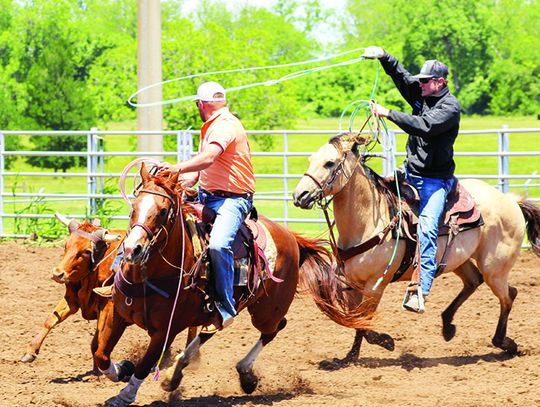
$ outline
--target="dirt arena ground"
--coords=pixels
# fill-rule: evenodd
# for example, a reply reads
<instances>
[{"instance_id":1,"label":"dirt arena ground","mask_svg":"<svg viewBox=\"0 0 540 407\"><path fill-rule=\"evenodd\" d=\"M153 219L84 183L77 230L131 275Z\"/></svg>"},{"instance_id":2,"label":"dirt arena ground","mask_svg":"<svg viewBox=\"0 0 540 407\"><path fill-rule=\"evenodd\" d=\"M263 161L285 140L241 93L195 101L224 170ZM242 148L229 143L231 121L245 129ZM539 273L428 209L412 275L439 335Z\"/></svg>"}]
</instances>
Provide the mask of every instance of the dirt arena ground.
<instances>
[{"instance_id":1,"label":"dirt arena ground","mask_svg":"<svg viewBox=\"0 0 540 407\"><path fill-rule=\"evenodd\" d=\"M188 368L180 390L171 397L149 378L142 386L135 405L148 407L177 406L521 406L540 406L540 259L524 252L511 274L511 283L520 290L510 317L508 333L519 344L519 355L509 357L491 345L499 311L498 301L484 284L456 315L457 335L450 343L445 342L441 334L440 313L459 291L460 281L455 275L446 275L436 281L426 314L418 316L402 311L400 305L405 285L395 284L387 289L381 305L376 329L394 336L397 348L392 352L364 343L361 360L357 364L345 366L328 361L345 356L353 340L353 331L340 327L322 315L308 298L296 298L289 314L289 325L262 353L255 365L260 378L259 388L251 395L243 395L233 366L251 347L259 335L250 326L248 315L241 315L229 329L219 334L202 348L203 354L198 366ZM39 356L31 365L19 362L27 343L37 332L63 293L63 287L50 280L50 270L61 257L61 248L40 248L21 243L5 242L0 245L0 303L1 333L0 406L97 406L115 394L124 386L89 374L92 364L89 346L95 325L76 315L54 329L46 340ZM145 332L135 327L129 329L113 354L114 360L138 357L144 348L147 338ZM180 334L173 345L174 353L183 348L186 334Z\"/></svg>"}]
</instances>

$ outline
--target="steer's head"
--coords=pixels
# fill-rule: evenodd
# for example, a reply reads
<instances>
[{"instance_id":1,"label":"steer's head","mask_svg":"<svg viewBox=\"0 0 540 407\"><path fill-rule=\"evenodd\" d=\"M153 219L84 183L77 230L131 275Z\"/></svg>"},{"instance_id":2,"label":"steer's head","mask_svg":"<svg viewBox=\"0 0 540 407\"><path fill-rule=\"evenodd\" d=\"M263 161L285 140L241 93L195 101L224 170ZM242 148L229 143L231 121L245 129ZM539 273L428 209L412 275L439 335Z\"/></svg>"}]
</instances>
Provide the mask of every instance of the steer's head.
<instances>
[{"instance_id":1,"label":"steer's head","mask_svg":"<svg viewBox=\"0 0 540 407\"><path fill-rule=\"evenodd\" d=\"M104 252L108 243L120 240L122 236L109 233L107 229L99 227L99 221L90 222L86 221L81 223L76 220L70 220L57 212L56 216L59 221L68 227L70 233L65 244L63 257L58 266L53 268L52 279L61 284L78 282L90 274L95 266L95 258L96 254L102 251Z\"/></svg>"}]
</instances>

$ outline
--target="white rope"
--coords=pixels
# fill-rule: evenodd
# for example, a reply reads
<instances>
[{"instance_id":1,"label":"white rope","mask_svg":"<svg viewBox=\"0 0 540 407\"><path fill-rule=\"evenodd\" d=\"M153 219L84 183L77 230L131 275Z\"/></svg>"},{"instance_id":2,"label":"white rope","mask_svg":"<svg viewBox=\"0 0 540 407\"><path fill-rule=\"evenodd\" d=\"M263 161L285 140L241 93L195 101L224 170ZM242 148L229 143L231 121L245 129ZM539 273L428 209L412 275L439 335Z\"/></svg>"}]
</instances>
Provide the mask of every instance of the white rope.
<instances>
[{"instance_id":1,"label":"white rope","mask_svg":"<svg viewBox=\"0 0 540 407\"><path fill-rule=\"evenodd\" d=\"M181 290L182 283L184 270L185 252L186 241L185 236L185 228L182 210L181 207L181 201L179 198L178 205L178 209L179 211L176 217L176 221L180 221L181 225L182 241L183 241L181 253L181 258L179 280L176 294L172 309L171 314L168 325L166 335L161 354L155 366L154 381L158 381L160 374L160 370L159 368L167 347L167 343L169 338L173 320L176 308ZM166 259L162 256L167 263L170 264ZM178 267L174 266L173 267L178 269Z\"/></svg>"},{"instance_id":2,"label":"white rope","mask_svg":"<svg viewBox=\"0 0 540 407\"><path fill-rule=\"evenodd\" d=\"M130 169L134 166L141 163L145 162L149 162L155 165L159 165L160 161L155 159L151 157L139 157L126 165L123 170L120 176L119 184L119 188L122 198L128 203L131 208L132 204L127 195L125 191L125 180Z\"/></svg>"},{"instance_id":3,"label":"white rope","mask_svg":"<svg viewBox=\"0 0 540 407\"><path fill-rule=\"evenodd\" d=\"M272 65L259 67L241 68L193 74L159 82L149 85L138 90L129 97L127 101L132 107L143 107L160 106L185 101L196 100L197 95L191 95L178 98L159 101L146 103L139 103L133 102L134 98L143 92L162 85L203 76L209 76L228 73L232 73L282 68L301 65L306 65L326 61L365 49L366 48L357 48L326 57L291 63L278 65ZM364 59L363 57L359 57L353 59L334 64L319 66L321 67L310 68L290 73L279 78L224 89L228 92L240 90L258 86L271 86L287 80L328 69L353 64Z\"/></svg>"}]
</instances>

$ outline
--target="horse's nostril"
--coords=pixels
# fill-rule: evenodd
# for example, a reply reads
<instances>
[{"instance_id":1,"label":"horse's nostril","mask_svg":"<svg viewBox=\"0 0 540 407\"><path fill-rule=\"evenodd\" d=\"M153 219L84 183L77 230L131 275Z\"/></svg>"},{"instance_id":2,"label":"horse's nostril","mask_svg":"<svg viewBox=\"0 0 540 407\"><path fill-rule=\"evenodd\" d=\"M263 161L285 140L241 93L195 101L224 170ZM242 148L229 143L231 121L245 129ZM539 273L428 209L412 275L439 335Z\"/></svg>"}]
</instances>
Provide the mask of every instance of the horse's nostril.
<instances>
[{"instance_id":1,"label":"horse's nostril","mask_svg":"<svg viewBox=\"0 0 540 407\"><path fill-rule=\"evenodd\" d=\"M133 257L136 257L140 255L142 251L142 244L141 246L140 244L136 246L133 251Z\"/></svg>"},{"instance_id":2,"label":"horse's nostril","mask_svg":"<svg viewBox=\"0 0 540 407\"><path fill-rule=\"evenodd\" d=\"M297 193L295 192L293 196L294 204L296 206L300 206L301 204L302 198L305 196L306 192L307 191L302 191L301 193Z\"/></svg>"}]
</instances>

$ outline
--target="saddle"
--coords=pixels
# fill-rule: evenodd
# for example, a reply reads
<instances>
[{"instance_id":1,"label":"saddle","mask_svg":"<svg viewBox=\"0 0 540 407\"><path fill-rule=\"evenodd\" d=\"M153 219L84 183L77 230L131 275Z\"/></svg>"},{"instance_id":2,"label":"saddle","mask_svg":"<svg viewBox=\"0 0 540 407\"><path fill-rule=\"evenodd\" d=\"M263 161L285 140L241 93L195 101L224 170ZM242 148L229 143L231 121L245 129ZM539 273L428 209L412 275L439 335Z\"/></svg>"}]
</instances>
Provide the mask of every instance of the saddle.
<instances>
[{"instance_id":1,"label":"saddle","mask_svg":"<svg viewBox=\"0 0 540 407\"><path fill-rule=\"evenodd\" d=\"M235 274L234 285L238 286L247 287L251 297L255 292L261 282L269 278L276 282L282 282L282 280L274 276L269 265L265 252L268 242L265 230L258 220L257 210L253 208L248 217L241 226L236 236L232 246L234 257ZM217 214L208 207L200 203L190 202L190 206L194 211L195 216L186 218L195 250L195 254L200 260L194 274L209 279L208 273L212 271L207 251L208 242L211 230Z\"/></svg>"},{"instance_id":2,"label":"saddle","mask_svg":"<svg viewBox=\"0 0 540 407\"><path fill-rule=\"evenodd\" d=\"M462 231L475 228L484 224L481 214L469 192L462 185L457 178L454 178L455 182L447 197L445 208L439 224L439 236L448 235L451 233L456 234ZM416 242L419 208L419 196L417 191L413 186L402 179L398 179L398 184L400 189L399 194L402 198L402 236ZM387 186L397 197L396 185L393 177L384 180Z\"/></svg>"},{"instance_id":3,"label":"saddle","mask_svg":"<svg viewBox=\"0 0 540 407\"><path fill-rule=\"evenodd\" d=\"M482 226L484 222L480 212L473 198L456 177L454 184L448 195L443 214L439 226L439 236L449 236L443 256L437 268L437 275L441 274L445 268L448 249L452 243L455 236L460 232ZM413 262L416 253L417 258L417 236L419 205L419 195L416 189L402 178L398 178L399 196L394 177L384 178L383 183L394 195L397 204L397 197L401 196L402 221L399 238L406 241L405 255L399 268L396 272L392 281L397 281ZM392 209L392 217L398 212L396 205ZM399 237L395 228L392 233L394 238Z\"/></svg>"}]
</instances>

